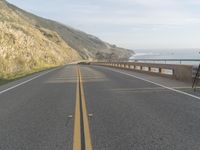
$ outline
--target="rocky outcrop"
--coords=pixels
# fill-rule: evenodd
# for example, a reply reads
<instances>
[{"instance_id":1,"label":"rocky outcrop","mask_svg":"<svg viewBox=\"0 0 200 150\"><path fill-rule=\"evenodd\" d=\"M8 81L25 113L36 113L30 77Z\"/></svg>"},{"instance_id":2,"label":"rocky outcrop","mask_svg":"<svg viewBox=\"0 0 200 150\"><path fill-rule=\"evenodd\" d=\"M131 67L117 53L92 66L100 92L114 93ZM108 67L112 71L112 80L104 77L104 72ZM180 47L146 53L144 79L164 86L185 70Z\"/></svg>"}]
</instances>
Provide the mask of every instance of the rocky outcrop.
<instances>
[{"instance_id":1,"label":"rocky outcrop","mask_svg":"<svg viewBox=\"0 0 200 150\"><path fill-rule=\"evenodd\" d=\"M71 62L84 59L89 60L123 60L128 58L133 55L133 51L117 47L117 46L107 43L92 35L87 34L83 32L64 25L57 22L42 18L34 15L12 5L3 0L0 0L0 78L8 78L14 75L21 74L31 73L37 70L41 70L45 68L50 67L62 65Z\"/></svg>"},{"instance_id":2,"label":"rocky outcrop","mask_svg":"<svg viewBox=\"0 0 200 150\"><path fill-rule=\"evenodd\" d=\"M82 59L77 52L72 48L54 31L49 30L44 28L35 28L35 26L25 20L19 15L12 10L14 9L10 9L6 2L1 0L0 3L0 75L6 78L9 74L13 74L25 72L32 72L35 70L39 70L43 69L47 67L51 67L60 65L74 61Z\"/></svg>"}]
</instances>

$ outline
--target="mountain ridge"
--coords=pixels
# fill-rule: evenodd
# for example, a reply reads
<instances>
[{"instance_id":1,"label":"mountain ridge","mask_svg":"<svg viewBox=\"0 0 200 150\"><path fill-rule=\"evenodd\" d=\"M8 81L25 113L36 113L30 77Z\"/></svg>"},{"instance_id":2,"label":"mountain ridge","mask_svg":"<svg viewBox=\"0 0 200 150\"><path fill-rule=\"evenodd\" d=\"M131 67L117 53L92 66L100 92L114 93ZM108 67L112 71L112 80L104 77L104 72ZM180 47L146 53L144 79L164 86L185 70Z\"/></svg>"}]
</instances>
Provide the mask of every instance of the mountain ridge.
<instances>
[{"instance_id":1,"label":"mountain ridge","mask_svg":"<svg viewBox=\"0 0 200 150\"><path fill-rule=\"evenodd\" d=\"M31 21L36 27L37 28L43 27L56 32L62 37L65 42L69 44L69 46L78 51L81 56L85 59L90 59L88 58L97 59L109 59L113 56L115 60L116 59L126 59L130 57L134 52L131 50L126 49L115 46L103 41L94 35L88 34L80 30L78 30L70 26L65 25L59 22L44 18L38 16L30 13L15 6L11 4L9 4L11 8L15 11L16 11L29 22Z\"/></svg>"},{"instance_id":2,"label":"mountain ridge","mask_svg":"<svg viewBox=\"0 0 200 150\"><path fill-rule=\"evenodd\" d=\"M74 61L83 60L95 60L128 59L134 52L130 50L119 48L114 45L105 42L94 36L73 28L51 20L39 17L21 9L11 4L4 0L0 0L0 78L8 78L13 75L35 72L35 70L42 70L46 68L58 66Z\"/></svg>"},{"instance_id":3,"label":"mountain ridge","mask_svg":"<svg viewBox=\"0 0 200 150\"><path fill-rule=\"evenodd\" d=\"M42 70L46 68L58 66L67 63L81 59L80 55L72 48L55 32L44 28L40 28L40 30L36 29L33 25L22 18L10 8L8 2L0 0L0 5L0 78L9 78L14 75L14 77L23 74L31 73L37 70Z\"/></svg>"}]
</instances>

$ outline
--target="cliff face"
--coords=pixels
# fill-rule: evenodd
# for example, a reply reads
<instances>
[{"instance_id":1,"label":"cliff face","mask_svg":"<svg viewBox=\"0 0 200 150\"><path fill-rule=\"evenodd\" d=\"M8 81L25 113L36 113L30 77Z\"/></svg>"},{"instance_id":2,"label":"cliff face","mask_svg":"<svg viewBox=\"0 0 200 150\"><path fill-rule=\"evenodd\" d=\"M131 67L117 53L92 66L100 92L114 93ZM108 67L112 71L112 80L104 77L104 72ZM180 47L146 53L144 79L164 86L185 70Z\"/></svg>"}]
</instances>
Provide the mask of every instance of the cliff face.
<instances>
[{"instance_id":1,"label":"cliff face","mask_svg":"<svg viewBox=\"0 0 200 150\"><path fill-rule=\"evenodd\" d=\"M133 51L121 48L118 47L105 42L94 36L87 34L83 32L64 25L57 22L42 18L34 15L12 5L3 0L0 0L0 78L6 78L13 75L18 74L30 73L37 70L41 70L47 67L59 66L60 65L71 62L84 59L89 60L95 60L126 59L130 57L134 52Z\"/></svg>"},{"instance_id":2,"label":"cliff face","mask_svg":"<svg viewBox=\"0 0 200 150\"><path fill-rule=\"evenodd\" d=\"M94 36L75 29L71 27L61 24L57 22L42 18L34 15L18 8L12 5L9 5L9 7L25 20L33 25L37 28L44 28L53 31L57 32L59 36L63 38L63 40L67 43L80 54L82 58L87 59L93 59L91 60L99 59L103 60L108 59L127 59L135 53L132 50L124 49L108 43L101 40L97 37Z\"/></svg>"},{"instance_id":3,"label":"cliff face","mask_svg":"<svg viewBox=\"0 0 200 150\"><path fill-rule=\"evenodd\" d=\"M80 55L72 48L54 31L49 30L44 28L35 28L35 26L29 22L28 22L22 17L12 9L9 6L6 2L1 0L0 3L0 76L6 76L10 74L26 72L31 72L36 69L39 70L47 67L51 67L61 65L65 63L70 62L81 59Z\"/></svg>"}]
</instances>

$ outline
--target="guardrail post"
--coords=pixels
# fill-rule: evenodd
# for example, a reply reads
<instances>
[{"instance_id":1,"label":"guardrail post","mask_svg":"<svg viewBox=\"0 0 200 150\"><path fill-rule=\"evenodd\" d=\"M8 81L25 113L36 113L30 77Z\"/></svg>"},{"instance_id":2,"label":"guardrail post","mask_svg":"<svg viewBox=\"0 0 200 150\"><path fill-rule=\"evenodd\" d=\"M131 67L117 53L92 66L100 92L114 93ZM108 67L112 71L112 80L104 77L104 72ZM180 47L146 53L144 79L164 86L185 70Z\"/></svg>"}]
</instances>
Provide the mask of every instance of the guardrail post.
<instances>
[{"instance_id":1,"label":"guardrail post","mask_svg":"<svg viewBox=\"0 0 200 150\"><path fill-rule=\"evenodd\" d=\"M162 74L162 68L159 68L159 73Z\"/></svg>"},{"instance_id":2,"label":"guardrail post","mask_svg":"<svg viewBox=\"0 0 200 150\"><path fill-rule=\"evenodd\" d=\"M96 62L98 63L93 63L91 64L106 66L114 66L120 68L127 68L133 70L139 70L144 72L144 71L148 72L152 74L168 77L172 77L172 78L184 81L188 81L191 82L192 80L192 65L188 65L170 64L154 64L134 62L132 63L129 62L125 63L120 62L116 63L106 62ZM178 62L182 63L182 60L175 60Z\"/></svg>"}]
</instances>

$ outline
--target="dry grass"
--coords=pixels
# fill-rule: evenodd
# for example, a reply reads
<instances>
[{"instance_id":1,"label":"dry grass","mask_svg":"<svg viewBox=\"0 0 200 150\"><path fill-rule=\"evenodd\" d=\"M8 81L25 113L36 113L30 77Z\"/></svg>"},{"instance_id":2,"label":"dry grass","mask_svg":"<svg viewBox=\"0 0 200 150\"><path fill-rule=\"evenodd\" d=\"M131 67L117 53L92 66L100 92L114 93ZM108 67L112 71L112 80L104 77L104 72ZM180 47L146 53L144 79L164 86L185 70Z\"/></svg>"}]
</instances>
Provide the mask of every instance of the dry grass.
<instances>
[{"instance_id":1,"label":"dry grass","mask_svg":"<svg viewBox=\"0 0 200 150\"><path fill-rule=\"evenodd\" d=\"M11 80L34 72L48 68L61 65L73 61L80 60L81 58L78 53L67 44L56 32L43 28L36 27L32 24L28 22L22 17L17 13L11 9L9 7L5 2L0 1L0 78L2 83L6 82L7 80Z\"/></svg>"}]
</instances>

